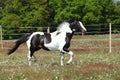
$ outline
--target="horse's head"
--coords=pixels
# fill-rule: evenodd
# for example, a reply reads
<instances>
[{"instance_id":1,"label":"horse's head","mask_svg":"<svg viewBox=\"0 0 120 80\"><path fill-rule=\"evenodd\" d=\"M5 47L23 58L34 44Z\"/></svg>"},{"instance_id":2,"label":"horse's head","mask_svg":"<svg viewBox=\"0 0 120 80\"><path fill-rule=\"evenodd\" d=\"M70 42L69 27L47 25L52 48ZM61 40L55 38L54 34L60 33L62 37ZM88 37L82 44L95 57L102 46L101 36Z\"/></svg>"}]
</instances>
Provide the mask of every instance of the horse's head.
<instances>
[{"instance_id":1,"label":"horse's head","mask_svg":"<svg viewBox=\"0 0 120 80\"><path fill-rule=\"evenodd\" d=\"M67 21L70 23L70 27L72 30L73 31L79 31L83 32L87 31L83 24L81 24L83 23L77 20L72 20L74 19Z\"/></svg>"}]
</instances>

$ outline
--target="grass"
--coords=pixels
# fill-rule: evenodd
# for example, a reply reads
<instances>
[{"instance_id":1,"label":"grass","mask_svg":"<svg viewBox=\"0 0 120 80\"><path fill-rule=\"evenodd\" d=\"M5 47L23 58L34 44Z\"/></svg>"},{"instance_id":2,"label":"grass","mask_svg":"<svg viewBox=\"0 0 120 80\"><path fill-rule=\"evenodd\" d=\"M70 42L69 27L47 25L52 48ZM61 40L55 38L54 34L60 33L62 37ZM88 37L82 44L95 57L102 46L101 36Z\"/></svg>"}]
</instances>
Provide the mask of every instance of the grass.
<instances>
[{"instance_id":1,"label":"grass","mask_svg":"<svg viewBox=\"0 0 120 80\"><path fill-rule=\"evenodd\" d=\"M60 56L59 52L56 51L50 52L42 50L39 51L35 53L38 58L38 64L40 65L36 65L33 61L32 64L32 66L28 66L27 59L27 50L25 45L20 46L20 47L13 55L9 56L8 57L5 53L8 51L5 49L0 49L0 80L119 80L120 78L120 55L119 48L117 44L120 44L120 41L113 41L113 45L116 47L117 45L117 48L113 48L111 53L107 52L109 51L108 48L103 48L108 46L108 43L105 41L97 41L91 43L91 41L87 41L83 42L79 41L79 44L77 43L78 41L74 41L73 39L71 47L73 47L69 49L73 50L74 54L74 59L72 64L63 66L60 66ZM100 34L100 36L96 36L80 36L79 38L84 39L91 38L93 39L102 38ZM69 55L65 54L65 62L69 59ZM76 40L78 40L78 35L73 37ZM114 38L118 38L119 35L113 35ZM107 37L107 35L103 35L106 37ZM95 48L96 46L100 48ZM26 49L21 49L21 48L25 48Z\"/></svg>"}]
</instances>

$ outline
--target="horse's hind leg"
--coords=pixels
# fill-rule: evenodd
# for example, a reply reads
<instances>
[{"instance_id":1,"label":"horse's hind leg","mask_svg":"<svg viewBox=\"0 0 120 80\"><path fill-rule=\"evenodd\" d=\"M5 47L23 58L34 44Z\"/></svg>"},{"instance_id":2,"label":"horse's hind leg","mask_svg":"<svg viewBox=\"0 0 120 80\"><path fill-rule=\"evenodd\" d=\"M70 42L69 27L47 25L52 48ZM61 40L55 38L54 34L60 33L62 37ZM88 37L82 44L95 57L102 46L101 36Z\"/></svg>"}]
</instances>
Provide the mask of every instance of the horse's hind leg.
<instances>
[{"instance_id":1,"label":"horse's hind leg","mask_svg":"<svg viewBox=\"0 0 120 80\"><path fill-rule=\"evenodd\" d=\"M33 53L34 61L35 62L37 62L38 61L35 55Z\"/></svg>"},{"instance_id":2,"label":"horse's hind leg","mask_svg":"<svg viewBox=\"0 0 120 80\"><path fill-rule=\"evenodd\" d=\"M32 57L34 58L34 62L37 63L37 60L38 62L36 55L35 57L34 52L40 49L41 48L37 48L31 47L29 51L28 56L29 65L31 65L31 61Z\"/></svg>"},{"instance_id":3,"label":"horse's hind leg","mask_svg":"<svg viewBox=\"0 0 120 80\"><path fill-rule=\"evenodd\" d=\"M31 60L33 56L35 62L37 62L37 59L35 55L34 54L35 50L36 51L34 47L30 47L28 54L28 62L30 66L31 64Z\"/></svg>"},{"instance_id":4,"label":"horse's hind leg","mask_svg":"<svg viewBox=\"0 0 120 80\"><path fill-rule=\"evenodd\" d=\"M31 67L31 60L34 52L30 50L29 49L28 56L28 63Z\"/></svg>"}]
</instances>

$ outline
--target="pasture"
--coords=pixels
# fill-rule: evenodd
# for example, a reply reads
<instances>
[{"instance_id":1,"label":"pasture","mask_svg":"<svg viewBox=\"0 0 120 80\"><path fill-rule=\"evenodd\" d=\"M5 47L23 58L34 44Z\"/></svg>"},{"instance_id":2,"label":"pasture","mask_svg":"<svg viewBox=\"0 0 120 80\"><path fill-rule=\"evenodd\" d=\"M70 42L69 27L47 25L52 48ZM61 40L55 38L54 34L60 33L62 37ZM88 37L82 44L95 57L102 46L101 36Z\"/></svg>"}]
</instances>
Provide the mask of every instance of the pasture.
<instances>
[{"instance_id":1,"label":"pasture","mask_svg":"<svg viewBox=\"0 0 120 80\"><path fill-rule=\"evenodd\" d=\"M38 63L36 64L33 60L32 65L33 66L28 66L27 59L27 49L26 44L20 46L18 50L10 56L7 56L6 53L8 50L8 48L11 48L14 44L14 42L12 41L4 41L4 48L2 49L0 49L0 80L119 80L120 78L120 45L119 47L120 43L119 37L120 39L120 34L113 34L112 37L112 53L109 53L109 36L107 35L92 35L78 36L74 36L72 39L71 47L70 48L74 53L73 63L72 63L69 65L60 66L60 56L59 52L55 51L50 52L42 50L36 52L35 54L38 58ZM65 62L69 59L69 55L65 54L65 58L64 62Z\"/></svg>"}]
</instances>

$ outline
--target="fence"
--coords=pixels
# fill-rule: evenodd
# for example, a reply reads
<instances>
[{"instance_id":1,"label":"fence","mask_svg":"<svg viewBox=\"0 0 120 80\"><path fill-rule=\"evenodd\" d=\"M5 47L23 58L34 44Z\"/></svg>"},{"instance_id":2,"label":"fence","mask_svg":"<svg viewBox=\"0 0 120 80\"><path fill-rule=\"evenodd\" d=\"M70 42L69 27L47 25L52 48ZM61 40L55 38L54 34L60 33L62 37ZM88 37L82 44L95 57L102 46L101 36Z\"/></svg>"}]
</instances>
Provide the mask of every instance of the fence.
<instances>
[{"instance_id":1,"label":"fence","mask_svg":"<svg viewBox=\"0 0 120 80\"><path fill-rule=\"evenodd\" d=\"M104 25L98 24L100 25L93 24L95 25L91 25L93 28L90 27L90 25L85 25L85 27L86 27L88 31L85 33L88 34L82 37L80 38L82 39L74 39L74 37L72 41L75 42L73 41L84 42L82 43L87 42L92 42L93 44L93 41L99 43L97 44L101 44L99 42L103 41L101 42L108 42L108 43L105 48L108 48L110 53L111 51L112 53L113 45L112 47L112 42L120 40L119 39L118 37L116 40L115 36L113 39L112 37L112 33L118 33L117 29L115 32L115 30L116 26L120 26L120 25L114 25L115 26L113 30L113 25L111 25L111 23L109 24L105 24L105 27L101 27ZM0 40L1 46L1 48L5 48L6 42L12 41L10 40L5 40L1 39L4 38L1 36L8 36L9 35L13 36L17 36L21 37L18 35L23 35L24 33L24 31L22 32L17 33L13 34L3 34L2 32L2 28L0 25L1 42ZM19 27L24 29L22 30L28 29L26 30L31 31L31 29L36 29L34 30L38 29L36 30L42 30L40 29L44 27L32 27L33 28L29 27L21 27ZM57 28L55 27L53 28L49 27L45 27L43 28L45 29L41 29L45 32L50 32L55 30ZM95 35L96 33L98 37L98 33L99 34L104 35L102 37L93 39L92 40L90 36L90 38L85 38L83 37L88 37L88 35L96 36ZM76 50L78 47L80 48L81 47L89 47L89 45L91 49L92 48L100 48L100 46L91 47L94 45L91 46L89 44L88 46L76 46ZM94 26L100 26L100 28L96 28L95 30ZM80 32L76 32L75 34L82 34ZM13 30L17 31L20 29L15 29ZM105 35L106 33L106 36L104 36ZM109 32L109 36L108 34ZM106 38L103 38L104 37Z\"/></svg>"}]
</instances>

